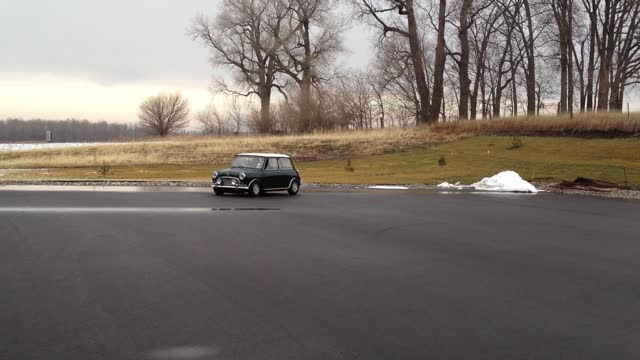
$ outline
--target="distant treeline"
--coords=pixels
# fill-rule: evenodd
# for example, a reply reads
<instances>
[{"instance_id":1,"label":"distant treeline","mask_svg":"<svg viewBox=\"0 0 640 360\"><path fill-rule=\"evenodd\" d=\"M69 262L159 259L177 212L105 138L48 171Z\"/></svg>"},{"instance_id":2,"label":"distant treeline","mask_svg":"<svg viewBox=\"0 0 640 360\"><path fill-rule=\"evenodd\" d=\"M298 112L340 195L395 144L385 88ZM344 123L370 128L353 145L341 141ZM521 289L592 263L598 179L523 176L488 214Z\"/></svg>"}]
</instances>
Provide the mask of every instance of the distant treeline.
<instances>
[{"instance_id":1,"label":"distant treeline","mask_svg":"<svg viewBox=\"0 0 640 360\"><path fill-rule=\"evenodd\" d=\"M129 140L146 135L145 130L133 124L110 123L105 121L95 122L90 122L87 120L78 120L74 119L62 120L45 120L37 119L33 120L11 119L0 120L0 142L42 142L46 141L46 135L47 131L51 131L52 137L52 142L98 142L122 140Z\"/></svg>"}]
</instances>

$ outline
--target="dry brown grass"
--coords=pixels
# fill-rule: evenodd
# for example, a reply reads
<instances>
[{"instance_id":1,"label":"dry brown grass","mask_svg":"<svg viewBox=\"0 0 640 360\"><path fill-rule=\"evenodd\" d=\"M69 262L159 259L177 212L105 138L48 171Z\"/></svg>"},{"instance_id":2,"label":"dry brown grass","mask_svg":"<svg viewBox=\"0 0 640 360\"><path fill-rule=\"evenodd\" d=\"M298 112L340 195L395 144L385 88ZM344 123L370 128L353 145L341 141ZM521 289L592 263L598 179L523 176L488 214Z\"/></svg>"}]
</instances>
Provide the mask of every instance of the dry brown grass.
<instances>
[{"instance_id":1,"label":"dry brown grass","mask_svg":"<svg viewBox=\"0 0 640 360\"><path fill-rule=\"evenodd\" d=\"M474 136L468 138L432 146L428 149L378 155L352 157L350 163L345 159L314 161L296 161L296 166L302 174L303 182L357 184L436 184L446 181L453 183L458 181L468 184L505 170L514 170L527 180L555 182L563 179L572 180L579 176L609 181L640 189L640 139L593 139L550 137L523 137L522 147L513 148L511 136ZM101 166L35 169L10 171L0 170L6 176L1 176L0 180L69 179L98 179L177 180L181 179L196 180L209 180L213 170L228 167L228 162L221 163L136 166L113 166L110 173L104 176L99 173ZM440 158L446 158L446 165L441 165Z\"/></svg>"},{"instance_id":2,"label":"dry brown grass","mask_svg":"<svg viewBox=\"0 0 640 360\"><path fill-rule=\"evenodd\" d=\"M429 148L433 144L445 142L455 138L441 135L433 136L428 128L422 129L390 129L325 133L294 136L262 136L240 137L201 137L175 138L163 141L151 141L81 147L25 151L0 152L0 168L17 168L97 166L104 161L109 165L118 166L205 164L214 164L227 163L233 155L242 152L280 152L290 154L300 161L326 160L384 154Z\"/></svg>"},{"instance_id":3,"label":"dry brown grass","mask_svg":"<svg viewBox=\"0 0 640 360\"><path fill-rule=\"evenodd\" d=\"M392 129L322 133L302 135L234 137L177 137L159 140L151 139L139 142L68 148L5 152L0 152L0 168L42 168L97 167L104 162L111 166L201 165L228 163L234 154L242 152L280 152L290 154L298 161L341 160L412 151L427 150L436 145L455 140L465 136L482 135L555 136L585 137L589 138L640 137L640 114L634 114L629 118L621 114L581 114L571 119L567 117L553 117L484 120L437 124L430 128Z\"/></svg>"},{"instance_id":4,"label":"dry brown grass","mask_svg":"<svg viewBox=\"0 0 640 360\"><path fill-rule=\"evenodd\" d=\"M628 117L627 114L615 113L585 113L576 115L572 118L568 116L541 117L531 118L505 118L486 120L451 122L437 124L431 127L432 133L451 136L456 135L500 135L533 136L565 136L595 138L636 137L640 136L640 113L635 113Z\"/></svg>"}]
</instances>

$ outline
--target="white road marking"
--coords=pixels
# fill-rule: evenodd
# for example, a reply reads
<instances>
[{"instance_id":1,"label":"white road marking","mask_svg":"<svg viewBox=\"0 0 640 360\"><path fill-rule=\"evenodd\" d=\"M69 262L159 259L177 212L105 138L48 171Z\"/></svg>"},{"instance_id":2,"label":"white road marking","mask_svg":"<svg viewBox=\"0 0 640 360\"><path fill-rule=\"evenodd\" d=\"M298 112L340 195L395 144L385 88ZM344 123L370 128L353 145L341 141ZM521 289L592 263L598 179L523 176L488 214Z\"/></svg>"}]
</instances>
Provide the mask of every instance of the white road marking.
<instances>
[{"instance_id":1,"label":"white road marking","mask_svg":"<svg viewBox=\"0 0 640 360\"><path fill-rule=\"evenodd\" d=\"M397 186L381 185L378 185L374 186L369 186L368 189L372 189L389 190L408 190L408 187L404 186Z\"/></svg>"}]
</instances>

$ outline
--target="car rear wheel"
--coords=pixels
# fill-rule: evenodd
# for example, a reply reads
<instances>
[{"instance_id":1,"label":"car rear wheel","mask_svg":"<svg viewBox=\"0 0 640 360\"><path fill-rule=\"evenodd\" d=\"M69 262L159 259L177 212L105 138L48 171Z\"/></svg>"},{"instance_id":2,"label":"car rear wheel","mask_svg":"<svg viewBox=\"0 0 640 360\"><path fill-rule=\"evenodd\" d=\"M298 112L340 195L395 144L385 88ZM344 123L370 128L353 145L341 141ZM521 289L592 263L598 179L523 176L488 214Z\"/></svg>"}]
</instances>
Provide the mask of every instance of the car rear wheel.
<instances>
[{"instance_id":1,"label":"car rear wheel","mask_svg":"<svg viewBox=\"0 0 640 360\"><path fill-rule=\"evenodd\" d=\"M219 196L224 195L224 191L222 189L214 188L214 191L215 195Z\"/></svg>"},{"instance_id":2,"label":"car rear wheel","mask_svg":"<svg viewBox=\"0 0 640 360\"><path fill-rule=\"evenodd\" d=\"M298 193L299 189L299 184L297 180L294 180L291 184L291 185L288 190L288 193L291 195L295 195Z\"/></svg>"},{"instance_id":3,"label":"car rear wheel","mask_svg":"<svg viewBox=\"0 0 640 360\"><path fill-rule=\"evenodd\" d=\"M260 184L256 181L254 181L251 185L249 189L249 195L254 197L259 196L263 193L262 188Z\"/></svg>"}]
</instances>

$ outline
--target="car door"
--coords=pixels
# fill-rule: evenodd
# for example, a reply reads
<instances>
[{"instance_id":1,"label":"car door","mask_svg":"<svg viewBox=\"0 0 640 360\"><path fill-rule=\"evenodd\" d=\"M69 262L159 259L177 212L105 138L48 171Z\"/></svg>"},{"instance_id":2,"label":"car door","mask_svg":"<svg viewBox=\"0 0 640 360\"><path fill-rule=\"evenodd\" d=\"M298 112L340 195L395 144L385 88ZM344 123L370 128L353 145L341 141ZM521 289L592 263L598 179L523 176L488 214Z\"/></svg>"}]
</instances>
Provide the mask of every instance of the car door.
<instances>
[{"instance_id":1,"label":"car door","mask_svg":"<svg viewBox=\"0 0 640 360\"><path fill-rule=\"evenodd\" d=\"M266 162L265 168L263 173L262 184L264 189L269 189L278 188L282 186L278 186L279 182L279 178L280 172L279 174L278 158L268 158Z\"/></svg>"},{"instance_id":2,"label":"car door","mask_svg":"<svg viewBox=\"0 0 640 360\"><path fill-rule=\"evenodd\" d=\"M290 159L288 158L278 158L279 166L279 182L282 188L288 188L293 178L297 177L297 173L294 168Z\"/></svg>"}]
</instances>

